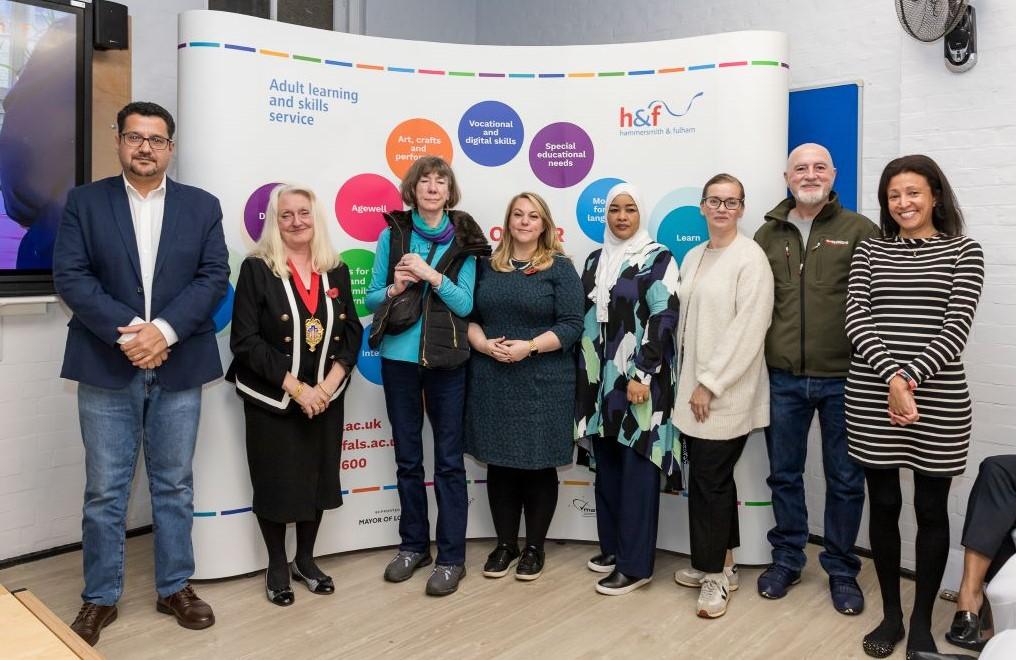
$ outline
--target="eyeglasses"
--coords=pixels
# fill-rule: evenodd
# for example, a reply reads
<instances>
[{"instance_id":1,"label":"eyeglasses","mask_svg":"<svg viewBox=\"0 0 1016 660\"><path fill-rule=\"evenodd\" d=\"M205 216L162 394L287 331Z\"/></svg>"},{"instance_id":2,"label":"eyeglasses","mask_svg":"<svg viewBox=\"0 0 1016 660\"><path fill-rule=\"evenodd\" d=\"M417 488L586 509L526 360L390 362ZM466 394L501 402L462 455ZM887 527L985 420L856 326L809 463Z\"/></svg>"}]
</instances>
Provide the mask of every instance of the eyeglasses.
<instances>
[{"instance_id":1,"label":"eyeglasses","mask_svg":"<svg viewBox=\"0 0 1016 660\"><path fill-rule=\"evenodd\" d=\"M154 136L146 137L134 132L129 132L125 133L121 133L120 136L126 144L133 148L138 148L147 140L151 149L157 151L161 151L167 149L169 145L173 143L173 140L159 136Z\"/></svg>"},{"instance_id":2,"label":"eyeglasses","mask_svg":"<svg viewBox=\"0 0 1016 660\"><path fill-rule=\"evenodd\" d=\"M718 209L722 206L729 210L735 210L741 207L744 201L742 198L729 198L723 199L713 196L702 198L702 202L709 208L714 210Z\"/></svg>"}]
</instances>

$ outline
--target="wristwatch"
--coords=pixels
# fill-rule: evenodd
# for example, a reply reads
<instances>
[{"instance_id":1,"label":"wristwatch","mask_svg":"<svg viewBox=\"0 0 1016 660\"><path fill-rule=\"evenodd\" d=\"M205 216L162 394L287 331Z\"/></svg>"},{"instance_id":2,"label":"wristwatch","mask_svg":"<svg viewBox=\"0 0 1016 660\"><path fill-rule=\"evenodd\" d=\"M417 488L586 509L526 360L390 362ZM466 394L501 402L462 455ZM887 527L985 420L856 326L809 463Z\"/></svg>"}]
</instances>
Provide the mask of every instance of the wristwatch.
<instances>
[{"instance_id":1,"label":"wristwatch","mask_svg":"<svg viewBox=\"0 0 1016 660\"><path fill-rule=\"evenodd\" d=\"M529 356L531 357L537 355L539 351L538 347L534 339L529 339L529 349L530 347Z\"/></svg>"},{"instance_id":2,"label":"wristwatch","mask_svg":"<svg viewBox=\"0 0 1016 660\"><path fill-rule=\"evenodd\" d=\"M913 391L917 389L918 383L908 372L903 369L899 369L895 375L899 376L905 380L910 390Z\"/></svg>"}]
</instances>

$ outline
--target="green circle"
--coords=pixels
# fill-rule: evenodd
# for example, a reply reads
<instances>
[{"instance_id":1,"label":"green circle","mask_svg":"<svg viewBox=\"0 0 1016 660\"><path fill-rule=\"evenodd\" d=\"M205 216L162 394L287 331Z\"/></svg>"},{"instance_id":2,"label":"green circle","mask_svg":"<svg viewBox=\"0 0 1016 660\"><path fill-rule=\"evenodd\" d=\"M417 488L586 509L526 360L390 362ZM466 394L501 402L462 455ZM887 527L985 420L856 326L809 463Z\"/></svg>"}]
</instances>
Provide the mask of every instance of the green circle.
<instances>
[{"instance_id":1,"label":"green circle","mask_svg":"<svg viewBox=\"0 0 1016 660\"><path fill-rule=\"evenodd\" d=\"M350 272L352 293L358 316L362 318L372 313L367 309L365 301L366 291L371 282L375 254L370 250L355 248L344 251L340 255L341 259L348 267Z\"/></svg>"}]
</instances>

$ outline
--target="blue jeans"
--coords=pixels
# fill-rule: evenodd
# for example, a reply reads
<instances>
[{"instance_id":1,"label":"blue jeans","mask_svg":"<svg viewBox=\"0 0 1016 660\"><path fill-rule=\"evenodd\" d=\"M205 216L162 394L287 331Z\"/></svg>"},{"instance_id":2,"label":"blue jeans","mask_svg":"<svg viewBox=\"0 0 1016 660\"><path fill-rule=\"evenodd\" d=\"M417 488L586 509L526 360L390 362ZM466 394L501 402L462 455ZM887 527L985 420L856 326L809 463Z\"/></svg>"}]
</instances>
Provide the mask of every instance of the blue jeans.
<instances>
[{"instance_id":1,"label":"blue jeans","mask_svg":"<svg viewBox=\"0 0 1016 660\"><path fill-rule=\"evenodd\" d=\"M848 457L845 421L845 379L796 376L783 370L769 369L770 387L771 422L765 433L771 471L767 482L771 490L776 526L768 532L774 563L801 572L807 561L803 550L810 534L803 481L810 424L817 410L820 422L826 491L824 517L824 550L820 555L820 563L829 575L856 577L861 562L853 551L859 529L865 497L863 469Z\"/></svg>"},{"instance_id":2,"label":"blue jeans","mask_svg":"<svg viewBox=\"0 0 1016 660\"><path fill-rule=\"evenodd\" d=\"M424 477L422 428L425 408L432 427L434 439L434 485L438 511L436 529L437 563L444 565L464 564L465 558L465 539L468 509L463 434L466 366L449 370L427 369L415 363L382 359L381 369L387 412L392 426L401 512L399 530L401 538L400 551L427 552L429 547L428 503Z\"/></svg>"},{"instance_id":3,"label":"blue jeans","mask_svg":"<svg viewBox=\"0 0 1016 660\"><path fill-rule=\"evenodd\" d=\"M143 445L151 497L154 539L155 586L160 597L169 596L185 587L194 569L191 535L193 516L192 460L195 448L201 399L201 387L171 393L160 387L154 370L140 370L127 387L117 390L78 384L79 419L85 451L86 483L84 497L82 532L84 577L83 601L109 606L117 603L123 591L124 557L127 506L139 449Z\"/></svg>"}]
</instances>

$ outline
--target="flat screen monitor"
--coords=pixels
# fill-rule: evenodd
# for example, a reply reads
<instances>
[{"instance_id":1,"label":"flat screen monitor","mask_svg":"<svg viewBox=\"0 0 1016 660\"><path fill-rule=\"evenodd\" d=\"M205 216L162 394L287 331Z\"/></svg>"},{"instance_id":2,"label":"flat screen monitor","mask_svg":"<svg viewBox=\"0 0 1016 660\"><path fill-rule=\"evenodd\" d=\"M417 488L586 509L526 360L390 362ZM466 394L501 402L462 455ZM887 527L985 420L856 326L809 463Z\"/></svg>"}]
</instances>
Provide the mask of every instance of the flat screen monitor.
<instances>
[{"instance_id":1,"label":"flat screen monitor","mask_svg":"<svg viewBox=\"0 0 1016 660\"><path fill-rule=\"evenodd\" d=\"M68 191L88 178L86 121L90 121L91 5L77 0L0 0L0 296L19 296L52 293L52 258L55 236Z\"/></svg>"}]
</instances>

